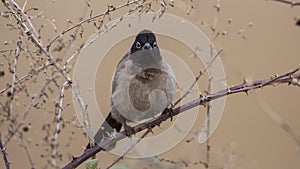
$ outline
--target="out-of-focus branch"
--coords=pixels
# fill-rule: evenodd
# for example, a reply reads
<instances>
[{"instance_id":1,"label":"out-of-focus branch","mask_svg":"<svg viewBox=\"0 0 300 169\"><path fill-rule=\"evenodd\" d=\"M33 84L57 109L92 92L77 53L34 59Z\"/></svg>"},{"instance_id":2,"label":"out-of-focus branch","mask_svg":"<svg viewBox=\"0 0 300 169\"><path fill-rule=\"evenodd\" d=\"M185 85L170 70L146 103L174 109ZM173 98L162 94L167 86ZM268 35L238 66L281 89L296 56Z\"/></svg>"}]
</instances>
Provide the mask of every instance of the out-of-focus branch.
<instances>
[{"instance_id":1,"label":"out-of-focus branch","mask_svg":"<svg viewBox=\"0 0 300 169\"><path fill-rule=\"evenodd\" d=\"M121 156L108 166L107 169L109 169L119 162L120 160L124 159L125 156L139 143L142 139L146 137L146 135L150 133L151 131L152 133L152 129L150 128L136 141L138 142L136 142L128 148L122 156Z\"/></svg>"},{"instance_id":2,"label":"out-of-focus branch","mask_svg":"<svg viewBox=\"0 0 300 169\"><path fill-rule=\"evenodd\" d=\"M259 99L259 103L263 109L266 114L277 124L290 135L290 136L300 147L300 136L297 132L297 131L292 128L288 123L287 121L282 118L274 111L272 109L267 103L260 98Z\"/></svg>"},{"instance_id":3,"label":"out-of-focus branch","mask_svg":"<svg viewBox=\"0 0 300 169\"><path fill-rule=\"evenodd\" d=\"M49 63L47 64L42 66L34 70L32 70L27 74L23 76L14 82L14 85L17 84L24 82L27 80L31 79L33 77L38 76L40 72L44 70L50 66L54 64L53 63ZM9 85L5 88L0 90L0 94L2 94L9 89L13 87L13 83Z\"/></svg>"},{"instance_id":4,"label":"out-of-focus branch","mask_svg":"<svg viewBox=\"0 0 300 169\"><path fill-rule=\"evenodd\" d=\"M21 147L23 147L25 151L25 153L27 157L31 167L31 169L35 169L36 168L34 163L33 160L32 155L31 155L27 146L25 143L23 136L21 136L20 139L21 143Z\"/></svg>"},{"instance_id":5,"label":"out-of-focus branch","mask_svg":"<svg viewBox=\"0 0 300 169\"><path fill-rule=\"evenodd\" d=\"M48 87L49 84L54 81L58 78L58 75L54 75L54 76L46 80L37 93L36 93L31 96L32 98L31 102L30 102L22 113L21 113L23 117L22 117L20 122L15 124L13 125L15 125L13 129L8 131L6 135L6 139L4 140L4 144L7 144L14 135L19 132L21 127L26 123L26 119L30 112L34 107L37 103L40 97L43 93L46 87Z\"/></svg>"},{"instance_id":6,"label":"out-of-focus branch","mask_svg":"<svg viewBox=\"0 0 300 169\"><path fill-rule=\"evenodd\" d=\"M94 16L92 16L83 20L68 28L64 30L59 33L54 37L52 39L48 45L47 44L47 49L49 49L53 42L57 40L57 39L65 34L70 31L77 27L81 26L83 24L94 20L98 18L109 14L109 13L128 6L134 4L139 4L139 2L143 2L143 0L131 0L133 1L128 1L125 3L118 6L107 7L109 8L104 12L101 13Z\"/></svg>"},{"instance_id":7,"label":"out-of-focus branch","mask_svg":"<svg viewBox=\"0 0 300 169\"><path fill-rule=\"evenodd\" d=\"M228 88L208 95L199 97L199 98L192 101L174 109L173 112L173 116L175 116L197 106L202 105L213 100L230 95L236 93L243 93L243 92L247 93L249 91L262 88L266 86L273 86L286 83L298 86L300 79L300 73L295 73L299 71L300 67L299 67L291 71L282 75L260 80L250 82L246 82L246 81L241 84L234 86ZM100 147L106 147L109 145L119 141L127 137L124 135L129 132L123 131L124 132L117 133L114 137L110 137L105 139L100 143L98 145L86 150L78 157L73 158L73 160L62 169L71 169L75 168L92 156L104 149ZM156 118L140 124L132 128L133 132L130 133L137 133L146 129L152 128L156 126L159 126L162 122L167 120L171 118L168 113L166 113Z\"/></svg>"},{"instance_id":8,"label":"out-of-focus branch","mask_svg":"<svg viewBox=\"0 0 300 169\"><path fill-rule=\"evenodd\" d=\"M55 131L53 139L52 156L51 164L55 167L57 167L57 163L56 160L57 154L58 138L59 134L61 131L61 127L60 123L62 119L63 104L63 100L65 93L65 88L69 85L69 81L64 81L66 82L62 85L60 94L59 98L58 109L56 120L56 124Z\"/></svg>"},{"instance_id":9,"label":"out-of-focus branch","mask_svg":"<svg viewBox=\"0 0 300 169\"><path fill-rule=\"evenodd\" d=\"M70 81L71 78L69 76L66 72L56 61L52 54L48 52L48 51L43 45L43 44L39 38L40 37L36 37L35 29L30 20L25 13L17 4L17 3L12 0L8 0L10 1L2 1L4 5L11 13L21 27L23 32L28 36L31 40L41 51L41 52L45 54L49 62L54 64L55 68L61 73L66 80ZM29 23L30 27L27 26L23 20L19 15L19 13L25 18L28 23Z\"/></svg>"}]
</instances>

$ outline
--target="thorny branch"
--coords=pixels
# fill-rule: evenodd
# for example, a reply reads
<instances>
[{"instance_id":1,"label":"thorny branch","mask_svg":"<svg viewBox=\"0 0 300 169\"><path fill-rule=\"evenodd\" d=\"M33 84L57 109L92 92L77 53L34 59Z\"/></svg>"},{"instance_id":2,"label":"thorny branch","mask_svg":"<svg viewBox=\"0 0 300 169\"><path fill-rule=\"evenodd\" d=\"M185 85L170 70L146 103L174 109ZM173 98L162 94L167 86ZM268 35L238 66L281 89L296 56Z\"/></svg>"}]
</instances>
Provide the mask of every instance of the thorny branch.
<instances>
[{"instance_id":1,"label":"thorny branch","mask_svg":"<svg viewBox=\"0 0 300 169\"><path fill-rule=\"evenodd\" d=\"M47 17L42 15L43 10L34 16L29 16L30 11L38 10L38 8L30 8L26 10L27 1L22 5L14 0L4 0L2 2L7 11L1 12L0 16L6 18L11 22L6 25L9 29L17 30L20 34L19 42L12 40L8 42L4 42L4 46L14 43L18 44L16 49L2 50L0 51L8 62L9 70L13 74L11 82L6 84L0 91L0 96L6 96L4 92L11 90L7 94L11 99L4 104L0 103L3 110L9 114L14 111L13 106L20 104L17 99L19 99L20 91L26 94L31 100L25 105L23 112L14 114L9 121L9 128L4 138L4 145L8 143L16 135L22 135L22 127L24 127L28 116L33 109L43 108L49 112L53 112L45 107L38 107L45 105L47 101L40 98L42 97L49 99L46 89L52 93L57 91L51 89L50 84L54 84L58 89L61 89L59 96L59 101L53 101L55 110L56 120L54 136L49 139L48 134L44 139L51 147L48 163L49 162L52 166L57 167L56 163L58 138L61 127L60 120L62 120L63 104L63 100L64 90L68 87L73 87L68 68L72 60L80 51L82 46L89 45L92 41L82 45L71 57L67 58L64 65L60 65L61 58L65 57L66 51L76 39L76 35L79 31L82 37L83 28L82 25L86 23L92 23L99 18L100 26L95 24L98 34L100 35L108 31L117 25L121 21L124 16L135 13L143 14L149 11L153 11L151 7L152 2L147 2L144 0L133 0L125 2L118 6L108 5L107 10L96 15L93 15L93 10L91 10L90 16L83 20L84 14L79 22L68 28L63 30L52 38L50 38L47 44L44 43L40 34L44 24L39 27L32 22L33 19L38 17L42 18L51 24L56 31L55 21L50 21ZM111 13L123 8L128 8L128 12L115 23L109 27L103 26L104 18L108 16L110 21ZM21 59L24 59L24 56L29 57L30 67L30 71L19 78L18 75L23 73L17 72L17 68L21 63L18 59L21 51L22 56ZM38 91L31 95L31 91L28 92L28 83L36 83L41 71L44 72L46 77L46 83L39 85ZM67 46L61 38L73 29L76 32L71 34ZM50 52L50 48L56 41L59 45ZM10 56L15 51L15 55L12 65L10 62ZM64 86L60 81L62 76L65 82ZM165 5L163 10L156 11L163 13L166 9ZM1 69L0 76L5 76ZM171 3L166 3L166 5L172 6L172 0ZM29 50L31 46L36 50ZM59 52L57 57L54 52ZM46 59L40 58L41 54ZM88 0L86 5L90 7ZM25 150L28 156L28 152L25 146ZM60 76L56 73L60 72ZM9 55L5 56L7 52ZM14 100L14 93L16 99ZM32 161L32 166L34 166Z\"/></svg>"},{"instance_id":2,"label":"thorny branch","mask_svg":"<svg viewBox=\"0 0 300 169\"><path fill-rule=\"evenodd\" d=\"M282 84L286 83L298 86L300 82L300 73L295 73L299 71L300 67L299 67L289 72L279 76L272 77L268 79L264 79L251 82L244 82L241 84L227 88L217 92L210 94L205 95L207 96L202 96L190 102L178 107L173 110L173 116L175 116L197 106L205 104L213 100L233 94L238 93L243 93L243 92L248 94L248 92L256 89L260 89L266 86ZM115 137L110 137L104 140L99 144L83 152L79 157L75 157L70 163L66 165L63 169L72 169L78 166L86 160L104 149L100 147L106 147L111 144L115 143L125 138L126 131L121 132L116 134ZM150 120L144 123L139 124L132 128L134 134L142 131L146 129L152 128L160 125L165 120L172 118L166 113L152 120Z\"/></svg>"},{"instance_id":3,"label":"thorny branch","mask_svg":"<svg viewBox=\"0 0 300 169\"><path fill-rule=\"evenodd\" d=\"M70 78L68 74L66 74L65 70L56 62L54 57L52 55L43 45L43 44L39 38L40 37L36 37L35 33L33 33L35 29L32 24L30 20L24 12L17 4L17 3L12 0L9 0L11 4L9 4L9 2L5 0L6 1L2 1L5 7L11 12L14 17L22 27L22 31L26 33L26 34L37 47L45 54L47 58L50 63L54 64L55 68L61 73L66 80L70 80ZM24 18L26 18L27 22L30 23L31 28L29 28L18 14L19 13L21 13Z\"/></svg>"},{"instance_id":4,"label":"thorny branch","mask_svg":"<svg viewBox=\"0 0 300 169\"><path fill-rule=\"evenodd\" d=\"M61 89L59 100L58 107L58 109L56 121L56 126L54 136L53 146L52 153L52 162L51 160L52 165L56 167L57 166L56 159L57 151L58 141L58 137L61 130L60 123L62 119L63 104L63 100L65 93L65 89L69 84L71 82L67 81L66 81L63 85Z\"/></svg>"},{"instance_id":5,"label":"thorny branch","mask_svg":"<svg viewBox=\"0 0 300 169\"><path fill-rule=\"evenodd\" d=\"M141 13L141 11L152 11L151 6L152 2L147 4L145 0L140 0L124 1L124 3L118 6L108 6L107 10L93 16L92 12L88 18L84 19L63 30L53 37L50 37L49 42L43 43L40 35L40 31L37 26L32 23L33 18L40 17L46 20L56 29L56 26L46 17L39 14L33 17L27 14L29 11L37 9L31 8L25 10L27 0L23 6L12 0L3 0L2 2L8 11L1 12L1 17L11 16L15 19L16 23L10 23L6 26L10 29L16 30L20 32L20 37L19 41L10 40L18 46L14 49L1 49L0 53L11 53L15 52L12 58L12 62L10 70L12 74L12 81L4 86L0 91L0 95L4 97L4 92L9 90L10 95L17 95L15 102L13 96L8 98L12 99L9 103L11 107L8 106L9 111L0 103L4 111L10 112L17 111L12 105L18 104L17 99L18 95L21 89L31 99L21 112L15 113L20 119L11 119L9 128L4 138L4 145L0 137L0 146L5 164L6 168L10 168L4 146L16 135L22 136L22 128L27 122L29 113L40 103L40 97L46 95L45 89L49 88L49 84L55 84L58 89L54 91L60 97L54 101L56 110L55 113L56 122L54 135L49 142L51 146L50 155L49 157L53 167L57 167L56 162L58 137L62 127L61 123L63 110L63 99L65 90L69 87L74 87L74 85L70 85L72 82L67 69L76 54L80 53L81 47L72 56L68 58L64 65L60 65L59 61L67 52L59 52L59 57L54 57L54 52L49 50L55 42L59 42L59 40L69 32L76 29L80 30L82 27L82 32L76 30L75 34L83 32L82 25L98 19L103 21L104 17L109 16L113 12L123 8L129 9L126 15L130 14L134 12ZM275 85L278 83L288 83L296 86L300 86L299 79L300 75L293 72L289 72L290 76L286 75L273 77L272 80L256 81L251 83L247 82L227 90L220 93L210 94L201 97L188 105L176 108L174 112L178 114L194 106L204 104L216 98L240 92L245 92L269 85ZM34 57L38 56L42 54L44 58L47 58L48 62L31 65L31 70L25 75L18 77L19 73L18 65L20 52L27 53L29 55L34 55L33 60L37 62ZM39 85L38 91L31 95L27 90L25 82L35 82L37 77L43 72L47 75L50 71L51 77L47 77L44 84ZM168 116L163 116L143 125L134 127L136 131L141 131L150 127L158 125L163 121L169 118ZM31 147L27 147L25 141L21 137L22 145L32 168L35 167L29 151ZM166 0L162 0L160 3L162 7L158 12L164 13L167 5L174 6L173 1L169 5ZM93 148L82 154L87 160L89 153L95 154L101 150ZM273 0L295 6L300 5L300 2L293 2L285 0ZM103 33L114 27L114 25L108 28L100 29L102 25L101 26L95 25L99 34ZM67 46L61 47L65 49L69 48L76 39L70 35L73 38ZM83 157L79 157L74 160L74 164L78 165L83 162L75 163L77 159L82 161ZM217 21L216 15L212 28L216 29ZM31 51L27 45L32 45L37 51ZM218 0L216 7L218 16L220 8ZM63 77L63 82L57 81L59 77ZM107 143L114 142L119 140L108 140ZM0 77L5 75L0 70ZM123 139L123 135L120 134L119 139ZM26 40L31 43L26 44ZM62 75L58 77L58 72ZM285 123L279 123L285 126ZM17 88L21 86L22 89ZM117 21L115 25L119 22ZM49 109L44 110L49 111Z\"/></svg>"}]
</instances>

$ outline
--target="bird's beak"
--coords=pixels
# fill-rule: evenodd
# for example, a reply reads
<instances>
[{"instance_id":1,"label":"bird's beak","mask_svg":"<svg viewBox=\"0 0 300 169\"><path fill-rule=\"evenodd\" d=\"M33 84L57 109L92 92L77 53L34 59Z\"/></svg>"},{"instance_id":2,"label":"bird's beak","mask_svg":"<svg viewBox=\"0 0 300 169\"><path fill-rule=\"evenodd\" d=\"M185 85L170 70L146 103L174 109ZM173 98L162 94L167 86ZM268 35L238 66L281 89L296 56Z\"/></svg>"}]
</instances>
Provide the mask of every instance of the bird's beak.
<instances>
[{"instance_id":1,"label":"bird's beak","mask_svg":"<svg viewBox=\"0 0 300 169\"><path fill-rule=\"evenodd\" d=\"M150 43L146 42L143 47L143 49L150 49L151 47Z\"/></svg>"}]
</instances>

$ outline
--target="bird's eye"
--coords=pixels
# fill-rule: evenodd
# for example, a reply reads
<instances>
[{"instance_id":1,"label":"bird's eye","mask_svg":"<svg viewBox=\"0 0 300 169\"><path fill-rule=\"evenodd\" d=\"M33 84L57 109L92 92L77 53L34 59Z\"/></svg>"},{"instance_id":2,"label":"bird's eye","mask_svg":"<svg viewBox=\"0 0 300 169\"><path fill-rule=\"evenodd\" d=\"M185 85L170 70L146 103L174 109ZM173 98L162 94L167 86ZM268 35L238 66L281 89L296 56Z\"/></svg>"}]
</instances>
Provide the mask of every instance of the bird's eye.
<instances>
[{"instance_id":1,"label":"bird's eye","mask_svg":"<svg viewBox=\"0 0 300 169\"><path fill-rule=\"evenodd\" d=\"M136 42L136 48L139 49L141 48L141 43L140 42Z\"/></svg>"},{"instance_id":2,"label":"bird's eye","mask_svg":"<svg viewBox=\"0 0 300 169\"><path fill-rule=\"evenodd\" d=\"M157 48L157 42L154 42L152 46L154 47L152 48Z\"/></svg>"}]
</instances>

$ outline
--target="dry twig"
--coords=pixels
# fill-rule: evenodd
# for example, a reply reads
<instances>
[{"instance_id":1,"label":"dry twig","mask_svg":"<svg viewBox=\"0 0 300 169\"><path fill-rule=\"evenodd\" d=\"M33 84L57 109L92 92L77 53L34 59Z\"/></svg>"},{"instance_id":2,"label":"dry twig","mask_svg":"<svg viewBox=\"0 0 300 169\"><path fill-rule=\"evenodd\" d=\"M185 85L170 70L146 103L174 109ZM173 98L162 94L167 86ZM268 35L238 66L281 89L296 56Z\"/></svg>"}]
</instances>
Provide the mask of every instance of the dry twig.
<instances>
[{"instance_id":1,"label":"dry twig","mask_svg":"<svg viewBox=\"0 0 300 169\"><path fill-rule=\"evenodd\" d=\"M295 6L299 6L300 4L300 2L296 2L287 0L272 0L274 1L282 3L291 5L292 7Z\"/></svg>"},{"instance_id":2,"label":"dry twig","mask_svg":"<svg viewBox=\"0 0 300 169\"><path fill-rule=\"evenodd\" d=\"M277 124L290 135L290 136L300 147L300 135L289 125L287 121L286 121L282 118L274 111L272 109L262 98L259 98L259 103L263 109L264 112Z\"/></svg>"}]
</instances>

